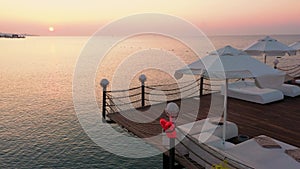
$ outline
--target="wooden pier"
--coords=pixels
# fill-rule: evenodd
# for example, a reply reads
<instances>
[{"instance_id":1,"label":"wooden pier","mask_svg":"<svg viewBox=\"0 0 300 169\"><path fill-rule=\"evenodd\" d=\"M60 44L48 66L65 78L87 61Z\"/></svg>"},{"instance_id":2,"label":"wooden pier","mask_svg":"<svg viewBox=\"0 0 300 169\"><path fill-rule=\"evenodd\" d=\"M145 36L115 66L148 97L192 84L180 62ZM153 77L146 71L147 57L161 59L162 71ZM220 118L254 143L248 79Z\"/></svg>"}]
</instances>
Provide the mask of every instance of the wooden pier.
<instances>
[{"instance_id":1,"label":"wooden pier","mask_svg":"<svg viewBox=\"0 0 300 169\"><path fill-rule=\"evenodd\" d=\"M239 134L246 135L251 138L260 135L266 135L276 139L298 147L300 147L300 96L293 98L289 97L285 97L284 100L263 105L230 98L228 100L228 121L234 122L238 126ZM128 110L124 112L111 113L106 116L110 119L142 139L157 135L162 132L159 122L160 117L167 118L163 111L165 107L165 103L163 104L158 104L150 106L146 106L143 108L139 108L137 112L136 111ZM221 98L223 97L219 93L203 95L200 99L196 98L190 98L182 100L178 100L174 101L180 106L180 103L186 107L192 107L200 102L200 106L197 115L197 120L207 118L211 102L212 95ZM126 113L140 113L146 117L157 119L147 123L137 123L129 120L122 115L120 115ZM186 168L198 168L201 167L187 157L181 156L176 153L176 161ZM179 125L194 121L194 112L182 112L181 119L177 124ZM162 151L165 149L160 146L161 139L149 141L145 140ZM161 113L161 116L157 118L157 113Z\"/></svg>"}]
</instances>

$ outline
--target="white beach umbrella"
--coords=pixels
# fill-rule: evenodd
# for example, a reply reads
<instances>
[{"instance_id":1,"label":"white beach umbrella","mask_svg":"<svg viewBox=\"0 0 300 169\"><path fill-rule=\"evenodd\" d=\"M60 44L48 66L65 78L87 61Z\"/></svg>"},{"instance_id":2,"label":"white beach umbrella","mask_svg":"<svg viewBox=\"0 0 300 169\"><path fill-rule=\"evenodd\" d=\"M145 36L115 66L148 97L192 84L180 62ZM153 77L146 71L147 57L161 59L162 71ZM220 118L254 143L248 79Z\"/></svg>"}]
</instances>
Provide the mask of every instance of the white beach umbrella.
<instances>
[{"instance_id":1,"label":"white beach umbrella","mask_svg":"<svg viewBox=\"0 0 300 169\"><path fill-rule=\"evenodd\" d=\"M226 124L227 116L227 97L228 83L228 79L234 79L245 78L258 77L268 75L277 75L279 72L261 62L255 59L248 55L244 52L236 49L230 46L225 47L220 49L214 52L212 52L208 55L176 71L175 74L201 75L210 79L220 79L225 80L224 102L223 131L223 143L225 143Z\"/></svg>"},{"instance_id":2,"label":"white beach umbrella","mask_svg":"<svg viewBox=\"0 0 300 169\"><path fill-rule=\"evenodd\" d=\"M296 53L296 51L292 48L268 36L264 37L266 38L260 39L256 42L255 42L243 50L248 53L246 54L257 56L261 55L264 56L264 63L266 63L266 57L269 56L283 56L287 54L290 55L295 55Z\"/></svg>"},{"instance_id":3,"label":"white beach umbrella","mask_svg":"<svg viewBox=\"0 0 300 169\"><path fill-rule=\"evenodd\" d=\"M294 49L299 52L300 52L300 41L296 42L295 42L289 45L289 47L293 48Z\"/></svg>"}]
</instances>

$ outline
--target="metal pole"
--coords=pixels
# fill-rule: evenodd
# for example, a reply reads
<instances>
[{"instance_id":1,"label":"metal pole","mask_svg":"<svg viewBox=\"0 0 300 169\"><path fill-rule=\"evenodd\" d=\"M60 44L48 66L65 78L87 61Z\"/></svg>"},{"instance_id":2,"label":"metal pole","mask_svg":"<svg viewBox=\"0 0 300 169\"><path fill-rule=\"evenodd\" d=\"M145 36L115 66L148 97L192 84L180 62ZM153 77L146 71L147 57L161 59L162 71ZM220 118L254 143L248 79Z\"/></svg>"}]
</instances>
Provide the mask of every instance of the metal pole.
<instances>
[{"instance_id":1,"label":"metal pole","mask_svg":"<svg viewBox=\"0 0 300 169\"><path fill-rule=\"evenodd\" d=\"M264 62L266 65L266 56L268 55L264 54Z\"/></svg>"},{"instance_id":2,"label":"metal pole","mask_svg":"<svg viewBox=\"0 0 300 169\"><path fill-rule=\"evenodd\" d=\"M228 79L226 79L225 82L224 98L224 109L223 124L223 145L225 144L226 134L226 128L227 112L227 101L228 85Z\"/></svg>"},{"instance_id":3,"label":"metal pole","mask_svg":"<svg viewBox=\"0 0 300 169\"><path fill-rule=\"evenodd\" d=\"M145 87L144 83L142 83L141 90L141 96L142 94L141 99L142 99L141 102L142 107L146 106L145 105Z\"/></svg>"},{"instance_id":4,"label":"metal pole","mask_svg":"<svg viewBox=\"0 0 300 169\"><path fill-rule=\"evenodd\" d=\"M175 140L174 138L170 138L170 143L169 158L169 169L174 169L175 167Z\"/></svg>"},{"instance_id":5,"label":"metal pole","mask_svg":"<svg viewBox=\"0 0 300 169\"><path fill-rule=\"evenodd\" d=\"M173 123L173 128L170 130L174 130L169 132L172 132L168 134L171 134L168 136L170 140L169 143L170 143L169 146L169 169L174 169L175 167L175 146L176 130L175 131L176 125L176 119L178 116L179 112L179 108L176 103L170 102L172 103L168 103L166 108L165 109L166 114L169 116L169 121Z\"/></svg>"},{"instance_id":6,"label":"metal pole","mask_svg":"<svg viewBox=\"0 0 300 169\"><path fill-rule=\"evenodd\" d=\"M203 86L204 78L203 75L200 79L200 93L199 97L203 96Z\"/></svg>"},{"instance_id":7,"label":"metal pole","mask_svg":"<svg viewBox=\"0 0 300 169\"><path fill-rule=\"evenodd\" d=\"M168 169L169 167L169 162L168 164L169 160L169 158L165 153L161 153L163 154L163 169Z\"/></svg>"},{"instance_id":8,"label":"metal pole","mask_svg":"<svg viewBox=\"0 0 300 169\"><path fill-rule=\"evenodd\" d=\"M100 83L100 84L103 89L102 105L102 118L105 119L106 119L106 92L107 86L109 83L110 82L106 79L102 79Z\"/></svg>"},{"instance_id":9,"label":"metal pole","mask_svg":"<svg viewBox=\"0 0 300 169\"><path fill-rule=\"evenodd\" d=\"M139 79L141 83L141 106L144 107L145 105L145 82L147 79L145 75L143 74L141 75L140 75Z\"/></svg>"},{"instance_id":10,"label":"metal pole","mask_svg":"<svg viewBox=\"0 0 300 169\"><path fill-rule=\"evenodd\" d=\"M107 91L103 90L103 94L102 101L103 99L102 103L103 107L102 105L102 115L103 119L106 119L106 92Z\"/></svg>"}]
</instances>

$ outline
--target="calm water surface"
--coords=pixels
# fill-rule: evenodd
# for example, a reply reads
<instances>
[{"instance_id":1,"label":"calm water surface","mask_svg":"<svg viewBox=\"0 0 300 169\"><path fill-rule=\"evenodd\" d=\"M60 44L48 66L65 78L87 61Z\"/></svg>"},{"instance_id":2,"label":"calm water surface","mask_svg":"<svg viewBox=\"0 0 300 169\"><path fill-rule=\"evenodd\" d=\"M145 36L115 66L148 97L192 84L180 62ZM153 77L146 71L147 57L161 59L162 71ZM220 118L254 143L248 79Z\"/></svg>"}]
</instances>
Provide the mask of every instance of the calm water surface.
<instances>
[{"instance_id":1,"label":"calm water surface","mask_svg":"<svg viewBox=\"0 0 300 169\"><path fill-rule=\"evenodd\" d=\"M144 159L131 159L117 156L106 151L95 144L85 133L79 123L73 106L72 95L72 80L77 58L89 37L29 37L25 39L0 39L0 78L1 78L0 89L0 168L117 168L162 168L162 159L160 155ZM115 46L109 54L109 58L116 57L112 59L103 60L102 71L98 71L95 81L98 84L102 77L110 79L115 69L122 59L133 52L143 49L152 48L161 48L181 56L183 60L189 63L195 60L194 53L190 51L185 46L173 40L160 37L148 36L129 39ZM238 48L243 48L262 36L219 36L210 38L217 49L228 44ZM168 83L167 77L162 76L158 76L159 72L153 72L152 74L148 72L148 79L149 83ZM300 36L275 36L273 37L287 44L300 40ZM287 57L280 59L280 64L285 65L296 63L300 63L299 56L295 57ZM94 90L98 95L98 100L100 103L100 86L96 85ZM118 132L125 132L116 125L113 126ZM136 85L138 81L133 79L132 86ZM268 58L270 65L274 58ZM204 49L203 52L209 52Z\"/></svg>"}]
</instances>

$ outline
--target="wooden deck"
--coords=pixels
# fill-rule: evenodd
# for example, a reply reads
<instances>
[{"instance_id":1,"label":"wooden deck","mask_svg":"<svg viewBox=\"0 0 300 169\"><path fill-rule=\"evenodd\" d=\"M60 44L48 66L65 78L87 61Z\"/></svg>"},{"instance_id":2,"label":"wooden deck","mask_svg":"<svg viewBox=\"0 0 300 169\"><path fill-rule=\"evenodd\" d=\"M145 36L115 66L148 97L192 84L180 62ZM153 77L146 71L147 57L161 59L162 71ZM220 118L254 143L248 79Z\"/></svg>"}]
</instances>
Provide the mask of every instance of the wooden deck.
<instances>
[{"instance_id":1,"label":"wooden deck","mask_svg":"<svg viewBox=\"0 0 300 169\"><path fill-rule=\"evenodd\" d=\"M244 101L230 98L228 100L228 120L237 124L239 130L239 134L247 135L253 137L263 134L295 146L300 147L300 96L293 98L285 97L284 100L264 105ZM108 117L115 122L141 138L148 138L157 135L162 131L159 122L160 117L166 118L166 116L163 112L166 104L158 104L150 107L146 107L136 112L132 112L132 110L126 111L125 112L109 114ZM219 105L222 101L223 97L218 93L216 94L203 96L199 99L191 98L176 102L181 108L185 107L185 112L180 112L180 118L176 125L183 124L194 121L196 117L193 108L200 102L200 106L197 115L197 120L206 118L210 109L212 96L220 99ZM146 118L156 120L146 123L138 123L131 121L123 116L139 113ZM184 166L188 168L195 168L195 165L185 158L177 155L176 160ZM149 141L145 139L147 141L160 149L163 149L159 145L160 139ZM223 111L216 108L212 107L212 111Z\"/></svg>"}]
</instances>

